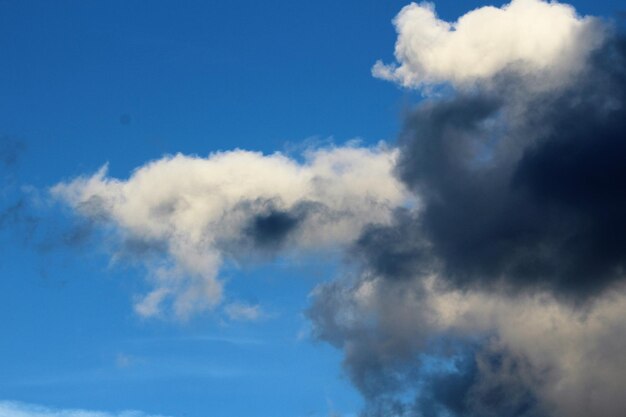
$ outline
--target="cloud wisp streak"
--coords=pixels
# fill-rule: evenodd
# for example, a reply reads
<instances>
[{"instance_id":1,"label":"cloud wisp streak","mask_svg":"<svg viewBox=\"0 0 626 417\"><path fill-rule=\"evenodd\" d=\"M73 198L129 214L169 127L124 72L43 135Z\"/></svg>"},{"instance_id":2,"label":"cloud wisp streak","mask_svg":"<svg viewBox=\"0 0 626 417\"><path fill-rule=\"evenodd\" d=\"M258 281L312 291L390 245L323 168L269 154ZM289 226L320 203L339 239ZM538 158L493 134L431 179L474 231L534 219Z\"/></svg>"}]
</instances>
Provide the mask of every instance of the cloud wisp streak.
<instances>
[{"instance_id":1,"label":"cloud wisp streak","mask_svg":"<svg viewBox=\"0 0 626 417\"><path fill-rule=\"evenodd\" d=\"M0 417L166 417L161 415L148 414L138 411L104 412L75 409L58 409L23 403L19 402L5 401L0 401Z\"/></svg>"}]
</instances>

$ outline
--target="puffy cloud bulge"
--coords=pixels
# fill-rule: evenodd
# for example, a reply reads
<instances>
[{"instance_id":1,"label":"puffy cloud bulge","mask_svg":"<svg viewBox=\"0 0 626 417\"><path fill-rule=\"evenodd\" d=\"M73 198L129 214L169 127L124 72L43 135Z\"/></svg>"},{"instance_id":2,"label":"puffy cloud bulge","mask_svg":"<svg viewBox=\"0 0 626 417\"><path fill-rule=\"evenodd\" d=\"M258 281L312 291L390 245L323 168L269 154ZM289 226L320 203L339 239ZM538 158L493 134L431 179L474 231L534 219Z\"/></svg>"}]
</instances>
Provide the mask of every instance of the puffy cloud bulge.
<instances>
[{"instance_id":1,"label":"puffy cloud bulge","mask_svg":"<svg viewBox=\"0 0 626 417\"><path fill-rule=\"evenodd\" d=\"M622 393L625 382L624 363L626 296L622 289L583 309L564 304L545 293L512 296L476 290L466 291L440 287L436 277L399 282L371 275L352 284L334 283L318 287L314 294L314 303L308 314L315 322L315 336L343 350L345 371L366 400L365 416L559 416L576 417L621 415L626 406Z\"/></svg>"},{"instance_id":2,"label":"puffy cloud bulge","mask_svg":"<svg viewBox=\"0 0 626 417\"><path fill-rule=\"evenodd\" d=\"M455 22L447 22L437 17L434 4L425 2L419 4L413 3L403 8L394 20L398 36L395 48L396 64L384 64L379 60L372 69L373 76L397 82L406 87L420 87L441 83L451 83L457 86L467 86L477 81L487 79L512 66L521 72L538 74L549 79L540 81L547 84L558 83L580 70L588 54L602 42L603 34L596 19L578 16L574 8L566 4L536 0L515 0L501 7L485 6L466 13Z\"/></svg>"},{"instance_id":3,"label":"puffy cloud bulge","mask_svg":"<svg viewBox=\"0 0 626 417\"><path fill-rule=\"evenodd\" d=\"M323 250L344 245L355 239L365 224L389 222L391 210L406 199L404 188L392 174L396 152L383 146L368 148L348 146L307 151L300 162L279 153L268 155L243 150L215 153L205 158L177 155L150 162L134 171L130 178L123 180L108 177L105 166L93 175L58 184L51 189L53 196L67 203L80 215L113 228L119 240L113 250L121 257L136 249L149 271L148 278L154 289L136 300L135 310L145 317L169 312L181 318L215 307L222 299L222 283L218 276L224 261L241 261L267 258L282 250L293 254L303 251ZM149 257L150 248L167 254L167 262L160 261L158 257Z\"/></svg>"},{"instance_id":4,"label":"puffy cloud bulge","mask_svg":"<svg viewBox=\"0 0 626 417\"><path fill-rule=\"evenodd\" d=\"M345 371L365 399L364 417L602 417L626 415L625 386L626 230L626 41L605 20L582 16L567 4L535 0L514 0L507 5L474 9L452 23L439 20L431 3L409 4L393 20L398 34L395 50L396 64L375 63L374 75L430 95L407 115L396 147L365 148L353 145L308 151L301 160L278 154L266 155L240 150L212 154L206 158L176 155L145 164L126 179L109 178L105 170L56 185L51 192L81 215L114 231L114 256L135 252L146 266L152 290L138 298L135 307L140 315L172 314L181 318L217 307L224 296L220 270L225 263L340 248L351 258L342 276L313 290L309 312L314 336L343 350ZM239 319L264 316L256 307L235 303L224 311ZM153 250L166 254L165 262L148 254ZM452 86L436 95L428 94L441 85Z\"/></svg>"},{"instance_id":5,"label":"puffy cloud bulge","mask_svg":"<svg viewBox=\"0 0 626 417\"><path fill-rule=\"evenodd\" d=\"M570 5L536 0L515 0L501 7L484 7L468 12L452 24L436 18L433 4L410 4L394 20L398 35L395 52L397 65L375 64L373 74L429 95L408 115L399 137L396 173L421 203L416 209L397 209L392 224L366 227L351 250L361 269L317 288L308 314L314 325L314 335L343 350L345 371L367 401L363 416L458 417L606 417L626 414L626 403L623 398L626 296L626 194L626 41L610 24L598 18L579 16ZM440 85L451 87L430 95Z\"/></svg>"}]
</instances>

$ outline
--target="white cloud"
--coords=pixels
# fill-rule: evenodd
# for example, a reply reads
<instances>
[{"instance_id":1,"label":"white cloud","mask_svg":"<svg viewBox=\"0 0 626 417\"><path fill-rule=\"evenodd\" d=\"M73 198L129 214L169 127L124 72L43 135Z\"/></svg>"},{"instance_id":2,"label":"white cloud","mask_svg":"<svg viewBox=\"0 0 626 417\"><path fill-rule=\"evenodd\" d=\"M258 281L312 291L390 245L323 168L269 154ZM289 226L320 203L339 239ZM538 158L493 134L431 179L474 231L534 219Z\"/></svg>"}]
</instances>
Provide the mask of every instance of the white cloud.
<instances>
[{"instance_id":1,"label":"white cloud","mask_svg":"<svg viewBox=\"0 0 626 417\"><path fill-rule=\"evenodd\" d=\"M6 401L0 401L0 417L162 417L164 416L151 415L136 411L124 411L115 413L92 411L76 409L69 409L63 410L18 402Z\"/></svg>"},{"instance_id":2,"label":"white cloud","mask_svg":"<svg viewBox=\"0 0 626 417\"><path fill-rule=\"evenodd\" d=\"M136 313L146 317L169 313L184 319L195 313L215 308L222 299L222 282L218 277L223 262L266 258L281 251L291 253L332 249L351 243L368 223L388 223L393 209L405 201L407 193L392 173L397 151L381 146L369 149L349 145L308 151L301 162L279 153L269 155L241 150L211 154L206 158L176 154L138 167L126 181L108 177L106 166L93 175L58 184L51 189L52 195L64 201L80 215L112 227L119 241L127 243L116 248L115 260L135 252L148 268L148 279L154 289L136 298L135 307ZM163 251L167 256L147 256L152 251Z\"/></svg>"},{"instance_id":3,"label":"white cloud","mask_svg":"<svg viewBox=\"0 0 626 417\"><path fill-rule=\"evenodd\" d=\"M571 5L539 0L513 0L500 8L489 6L473 10L460 17L456 22L448 22L438 18L433 3L412 3L402 9L393 21L399 35L395 47L396 64L385 65L379 60L372 69L374 76L396 82L406 87L418 88L441 83L451 83L457 86L467 86L475 81L487 79L506 69L513 69L522 74L533 76L533 82L545 87L566 81L569 75L581 69L589 52L599 45L605 36L602 25L592 17L579 17Z\"/></svg>"},{"instance_id":4,"label":"white cloud","mask_svg":"<svg viewBox=\"0 0 626 417\"><path fill-rule=\"evenodd\" d=\"M237 302L226 305L224 309L227 316L230 320L237 321L255 321L263 318L267 316L267 315L262 309L259 305L255 305L245 304L240 302Z\"/></svg>"}]
</instances>

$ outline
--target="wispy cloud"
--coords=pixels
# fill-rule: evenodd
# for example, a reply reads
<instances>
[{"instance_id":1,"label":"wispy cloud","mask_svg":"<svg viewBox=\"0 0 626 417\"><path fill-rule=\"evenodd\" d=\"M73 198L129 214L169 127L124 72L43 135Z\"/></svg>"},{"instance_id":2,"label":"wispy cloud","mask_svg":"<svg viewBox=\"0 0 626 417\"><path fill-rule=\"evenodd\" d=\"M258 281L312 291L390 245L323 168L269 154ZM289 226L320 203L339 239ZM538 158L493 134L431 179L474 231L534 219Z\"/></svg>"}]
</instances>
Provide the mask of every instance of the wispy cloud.
<instances>
[{"instance_id":1,"label":"wispy cloud","mask_svg":"<svg viewBox=\"0 0 626 417\"><path fill-rule=\"evenodd\" d=\"M60 409L47 407L43 406L11 401L0 401L0 417L166 417L154 414L149 414L139 411L125 411L111 412L95 411L79 409Z\"/></svg>"},{"instance_id":2,"label":"wispy cloud","mask_svg":"<svg viewBox=\"0 0 626 417\"><path fill-rule=\"evenodd\" d=\"M260 371L234 364L225 364L206 358L184 359L168 356L144 356L125 353L118 353L109 367L95 367L72 371L30 375L15 379L2 381L2 385L8 386L39 387L64 385L71 386L75 385L126 382L136 382L140 383L148 381L183 379L227 379L240 378Z\"/></svg>"},{"instance_id":3,"label":"wispy cloud","mask_svg":"<svg viewBox=\"0 0 626 417\"><path fill-rule=\"evenodd\" d=\"M260 306L256 304L252 305L239 302L235 302L225 306L224 310L228 318L233 321L257 321L269 317L269 314L263 310Z\"/></svg>"},{"instance_id":4,"label":"wispy cloud","mask_svg":"<svg viewBox=\"0 0 626 417\"><path fill-rule=\"evenodd\" d=\"M227 344L241 346L257 346L270 344L270 341L260 338L241 336L222 335L216 334L194 334L190 335L165 337L135 338L127 340L128 343L133 344L158 344L160 345L164 343L194 343L198 342L203 343L210 343Z\"/></svg>"}]
</instances>

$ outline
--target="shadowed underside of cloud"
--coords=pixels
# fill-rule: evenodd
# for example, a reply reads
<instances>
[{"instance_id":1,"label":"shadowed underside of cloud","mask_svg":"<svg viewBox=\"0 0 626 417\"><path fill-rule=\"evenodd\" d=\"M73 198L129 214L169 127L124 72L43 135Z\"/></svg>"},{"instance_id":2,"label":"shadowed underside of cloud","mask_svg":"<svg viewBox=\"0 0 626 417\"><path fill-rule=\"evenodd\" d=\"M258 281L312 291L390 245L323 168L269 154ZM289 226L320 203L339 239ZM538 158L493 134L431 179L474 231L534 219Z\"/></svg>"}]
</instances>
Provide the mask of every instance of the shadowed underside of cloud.
<instances>
[{"instance_id":1,"label":"shadowed underside of cloud","mask_svg":"<svg viewBox=\"0 0 626 417\"><path fill-rule=\"evenodd\" d=\"M452 92L425 100L407 118L400 136L396 174L415 195L419 205L395 210L392 224L367 226L350 250L357 268L340 280L317 287L309 313L316 337L343 349L345 371L366 399L365 416L452 416L456 417L515 416L601 417L626 414L622 390L625 385L626 271L626 42L599 19L578 17L570 6L533 0L518 0L499 8L483 8L470 12L453 25L435 19L432 6L411 4L395 20L399 32L396 52L400 68L375 66L375 74L410 87L429 88L441 82L453 85ZM528 49L528 43L544 42L542 48Z\"/></svg>"},{"instance_id":2,"label":"shadowed underside of cloud","mask_svg":"<svg viewBox=\"0 0 626 417\"><path fill-rule=\"evenodd\" d=\"M125 411L112 413L74 409L68 409L64 410L17 402L4 401L0 401L0 417L165 417L136 411Z\"/></svg>"},{"instance_id":3,"label":"shadowed underside of cloud","mask_svg":"<svg viewBox=\"0 0 626 417\"><path fill-rule=\"evenodd\" d=\"M442 262L442 274L457 286L507 286L523 288L552 289L565 296L584 299L595 295L624 277L626 262L626 196L623 191L626 180L626 109L626 46L621 39L609 42L594 55L584 77L571 86L556 91L529 96L518 92L507 92L516 84L523 86L525 79L509 76L492 83L505 83L499 90L505 94L474 94L424 104L406 121L398 167L399 175L407 185L420 195L423 208L417 217L407 221L420 231L418 235L429 242L431 255ZM373 250L387 250L387 242L375 242ZM424 252L418 250L409 260L413 261Z\"/></svg>"}]
</instances>

